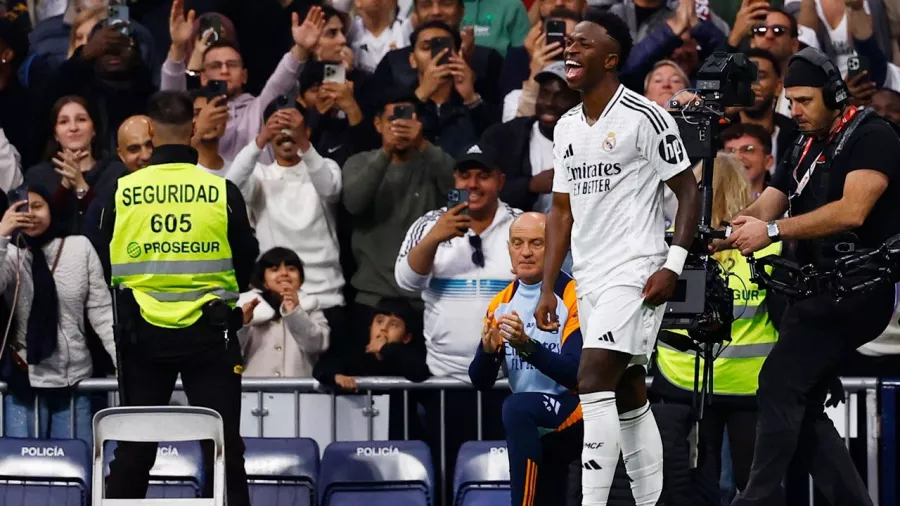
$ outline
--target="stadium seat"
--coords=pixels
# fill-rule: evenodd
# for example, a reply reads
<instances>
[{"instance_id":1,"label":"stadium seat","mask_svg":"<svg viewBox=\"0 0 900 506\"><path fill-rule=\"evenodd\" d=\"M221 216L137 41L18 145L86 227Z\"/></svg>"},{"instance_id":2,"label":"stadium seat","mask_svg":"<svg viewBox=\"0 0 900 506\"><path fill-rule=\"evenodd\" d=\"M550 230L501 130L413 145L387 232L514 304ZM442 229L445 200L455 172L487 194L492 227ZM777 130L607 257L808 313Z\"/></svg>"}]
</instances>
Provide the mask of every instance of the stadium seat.
<instances>
[{"instance_id":1,"label":"stadium seat","mask_svg":"<svg viewBox=\"0 0 900 506\"><path fill-rule=\"evenodd\" d=\"M203 480L203 461L200 443L196 441L172 442L160 443L155 464L150 473L150 480L146 498L151 499L166 499L197 498L201 496ZM104 477L109 475L109 465L114 456L114 451L117 445L115 441L108 441L104 450Z\"/></svg>"},{"instance_id":2,"label":"stadium seat","mask_svg":"<svg viewBox=\"0 0 900 506\"><path fill-rule=\"evenodd\" d=\"M509 463L506 451L506 441L470 441L463 444L460 449L457 460L453 485L455 506L487 506L510 503L510 484Z\"/></svg>"},{"instance_id":3,"label":"stadium seat","mask_svg":"<svg viewBox=\"0 0 900 506\"><path fill-rule=\"evenodd\" d=\"M329 445L324 452L319 483L320 506L432 506L434 498L434 475L431 464L431 453L426 444L420 441L374 441L370 442L336 442Z\"/></svg>"},{"instance_id":4,"label":"stadium seat","mask_svg":"<svg viewBox=\"0 0 900 506\"><path fill-rule=\"evenodd\" d=\"M272 506L311 506L315 504L316 492L315 485L318 479L320 462L318 444L311 438L244 438L245 448L245 467L248 479L252 504Z\"/></svg>"},{"instance_id":5,"label":"stadium seat","mask_svg":"<svg viewBox=\"0 0 900 506\"><path fill-rule=\"evenodd\" d=\"M24 438L0 438L0 506L35 506L39 505L70 506L84 506L89 503L90 495L89 490L90 452L86 442L79 440L43 440Z\"/></svg>"}]
</instances>

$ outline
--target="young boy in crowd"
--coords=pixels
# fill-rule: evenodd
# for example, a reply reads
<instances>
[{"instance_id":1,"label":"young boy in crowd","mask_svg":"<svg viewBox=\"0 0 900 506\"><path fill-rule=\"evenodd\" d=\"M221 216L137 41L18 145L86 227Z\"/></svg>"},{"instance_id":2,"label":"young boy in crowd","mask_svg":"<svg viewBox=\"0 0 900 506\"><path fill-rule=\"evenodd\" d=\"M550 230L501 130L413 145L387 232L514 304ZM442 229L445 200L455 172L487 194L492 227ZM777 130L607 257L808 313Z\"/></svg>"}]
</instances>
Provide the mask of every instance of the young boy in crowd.
<instances>
[{"instance_id":1,"label":"young boy in crowd","mask_svg":"<svg viewBox=\"0 0 900 506\"><path fill-rule=\"evenodd\" d=\"M356 392L358 387L355 377L364 376L401 376L413 381L424 381L430 374L425 362L425 351L423 346L415 341L412 333L409 329L414 327L412 323L415 314L405 301L394 299L384 299L378 305L369 327L369 338L364 347L359 343L348 343L348 346L332 347L318 362L312 375L322 384L348 392Z\"/></svg>"}]
</instances>

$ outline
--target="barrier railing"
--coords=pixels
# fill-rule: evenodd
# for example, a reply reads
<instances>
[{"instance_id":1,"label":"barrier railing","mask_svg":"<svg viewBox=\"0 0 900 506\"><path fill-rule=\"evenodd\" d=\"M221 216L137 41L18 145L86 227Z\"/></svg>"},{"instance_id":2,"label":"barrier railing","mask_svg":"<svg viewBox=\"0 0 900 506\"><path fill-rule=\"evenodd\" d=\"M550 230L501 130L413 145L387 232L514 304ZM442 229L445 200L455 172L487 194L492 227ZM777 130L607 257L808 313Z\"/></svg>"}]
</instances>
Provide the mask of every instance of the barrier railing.
<instances>
[{"instance_id":1,"label":"barrier railing","mask_svg":"<svg viewBox=\"0 0 900 506\"><path fill-rule=\"evenodd\" d=\"M401 378L387 377L360 377L356 379L359 392L364 392L367 398L367 405L371 410L374 392L403 392L403 426L405 439L409 438L408 392L418 390L440 391L440 410L442 422L440 428L440 475L446 478L446 433L445 390L472 390L472 385L453 378L433 378L421 383L414 383ZM861 401L865 403L866 423L867 486L875 506L879 506L879 424L878 395L879 381L875 378L841 378L846 394L863 393ZM304 393L323 393L331 395L332 421L332 440L337 440L335 417L338 394L325 388L317 381L311 378L243 378L242 383L242 392L256 392L259 409L263 407L263 395L267 393L293 393L295 398L295 421L299 420L299 394ZM886 505L898 504L896 500L896 393L900 386L900 379L883 382L884 420L890 421L884 429L884 464L882 468L883 485L881 502ZM103 392L110 394L110 406L116 405L118 384L114 378L104 379L87 379L78 384L75 389L76 393ZM851 403L843 404L845 435L845 441L849 446L851 419ZM477 392L477 437L480 441L483 435L482 418L482 394ZM368 441L374 439L374 412L366 413ZM39 433L40 419L39 398L35 395L35 433ZM75 438L74 397L70 397L71 437ZM508 380L502 379L495 384L494 389L509 389ZM0 431L4 431L4 403L0 402ZM264 436L262 416L258 418L260 436ZM300 425L298 421L294 425L295 437L300 437ZM176 383L176 391L184 390L180 378ZM0 381L0 393L6 394L6 385Z\"/></svg>"},{"instance_id":2,"label":"barrier railing","mask_svg":"<svg viewBox=\"0 0 900 506\"><path fill-rule=\"evenodd\" d=\"M881 416L880 420L882 443L882 457L881 465L882 487L882 500L884 505L893 505L898 504L897 483L898 473L897 475L898 424L897 411L898 393L900 393L900 379L884 379L881 384Z\"/></svg>"}]
</instances>

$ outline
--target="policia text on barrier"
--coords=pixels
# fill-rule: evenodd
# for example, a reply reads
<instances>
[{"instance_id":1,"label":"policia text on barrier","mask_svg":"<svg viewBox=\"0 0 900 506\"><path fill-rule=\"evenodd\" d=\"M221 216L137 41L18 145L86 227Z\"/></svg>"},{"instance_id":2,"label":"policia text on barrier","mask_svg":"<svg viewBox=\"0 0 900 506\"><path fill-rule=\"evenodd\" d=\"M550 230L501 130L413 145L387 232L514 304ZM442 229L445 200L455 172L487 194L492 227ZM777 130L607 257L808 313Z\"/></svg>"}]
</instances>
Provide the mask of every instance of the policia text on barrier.
<instances>
[{"instance_id":1,"label":"policia text on barrier","mask_svg":"<svg viewBox=\"0 0 900 506\"><path fill-rule=\"evenodd\" d=\"M197 154L189 145L192 132L192 104L186 95L165 91L153 97L150 103L155 149L150 166L120 179L113 199L105 210L101 229L109 244L109 258L117 309L117 340L120 347L119 372L123 405L167 405L180 373L190 404L217 410L224 421L228 504L240 506L249 504L243 456L244 447L239 432L240 421L241 353L235 333L241 326L240 310L233 309L240 292L246 289L259 250L239 190L232 183L196 168ZM106 485L107 498L143 498L146 494L149 470L155 462L156 443L122 443L117 447ZM206 472L212 473L211 445L204 444ZM203 495L210 496L212 480Z\"/></svg>"}]
</instances>

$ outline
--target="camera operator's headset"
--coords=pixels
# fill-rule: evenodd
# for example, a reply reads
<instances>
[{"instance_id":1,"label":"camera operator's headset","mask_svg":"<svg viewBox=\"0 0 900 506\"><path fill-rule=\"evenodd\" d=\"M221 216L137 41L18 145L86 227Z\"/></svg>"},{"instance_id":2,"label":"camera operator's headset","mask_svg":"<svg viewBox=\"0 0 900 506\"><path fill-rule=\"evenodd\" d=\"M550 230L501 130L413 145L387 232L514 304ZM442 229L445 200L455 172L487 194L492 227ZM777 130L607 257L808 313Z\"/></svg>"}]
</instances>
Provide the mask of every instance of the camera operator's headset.
<instances>
[{"instance_id":1,"label":"camera operator's headset","mask_svg":"<svg viewBox=\"0 0 900 506\"><path fill-rule=\"evenodd\" d=\"M804 60L822 69L826 74L826 82L823 87L823 96L824 104L829 108L833 110L839 110L846 104L849 98L849 90L846 84L842 78L837 68L830 59L823 52L811 47L807 47L791 57L789 64L798 59Z\"/></svg>"}]
</instances>

